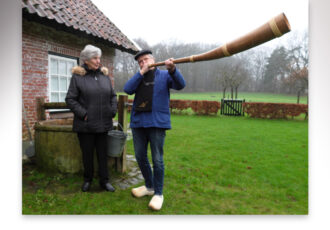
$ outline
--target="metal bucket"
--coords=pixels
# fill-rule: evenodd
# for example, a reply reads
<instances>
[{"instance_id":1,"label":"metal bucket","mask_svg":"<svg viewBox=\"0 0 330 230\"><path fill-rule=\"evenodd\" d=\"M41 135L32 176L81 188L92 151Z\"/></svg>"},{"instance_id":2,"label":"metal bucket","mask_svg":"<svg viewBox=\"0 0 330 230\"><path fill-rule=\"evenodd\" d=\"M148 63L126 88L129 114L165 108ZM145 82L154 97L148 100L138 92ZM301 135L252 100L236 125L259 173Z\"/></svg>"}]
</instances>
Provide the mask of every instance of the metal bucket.
<instances>
[{"instance_id":1,"label":"metal bucket","mask_svg":"<svg viewBox=\"0 0 330 230\"><path fill-rule=\"evenodd\" d=\"M110 157L119 157L121 156L126 142L127 136L127 134L122 131L118 130L109 130L107 134L107 155ZM122 129L121 125L118 122L118 124L121 128Z\"/></svg>"}]
</instances>

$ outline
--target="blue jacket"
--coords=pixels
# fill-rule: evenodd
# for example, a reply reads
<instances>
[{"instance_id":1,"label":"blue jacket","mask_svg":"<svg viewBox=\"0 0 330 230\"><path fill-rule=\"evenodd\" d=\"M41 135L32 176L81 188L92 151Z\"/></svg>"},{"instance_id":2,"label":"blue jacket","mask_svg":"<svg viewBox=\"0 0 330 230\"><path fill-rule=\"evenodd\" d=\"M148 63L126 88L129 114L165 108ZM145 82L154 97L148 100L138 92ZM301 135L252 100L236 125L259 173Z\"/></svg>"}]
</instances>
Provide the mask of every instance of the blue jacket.
<instances>
[{"instance_id":1,"label":"blue jacket","mask_svg":"<svg viewBox=\"0 0 330 230\"><path fill-rule=\"evenodd\" d=\"M155 127L160 128L171 129L170 114L169 106L170 100L170 88L180 90L185 87L185 81L182 76L180 72L176 69L171 76L167 70L162 70L156 69L155 74L152 104L152 112L139 112L135 111L135 97L134 100L133 105L131 113L131 117L130 128L142 128ZM138 71L130 80L125 83L124 90L129 95L135 94L136 91L143 77Z\"/></svg>"}]
</instances>

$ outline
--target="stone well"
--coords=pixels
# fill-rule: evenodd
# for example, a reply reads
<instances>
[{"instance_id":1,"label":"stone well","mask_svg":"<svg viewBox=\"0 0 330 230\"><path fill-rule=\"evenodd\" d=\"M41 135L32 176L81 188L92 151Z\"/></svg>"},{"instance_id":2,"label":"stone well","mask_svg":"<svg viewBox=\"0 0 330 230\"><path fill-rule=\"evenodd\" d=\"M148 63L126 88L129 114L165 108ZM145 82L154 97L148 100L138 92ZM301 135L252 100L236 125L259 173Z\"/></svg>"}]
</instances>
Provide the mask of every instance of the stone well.
<instances>
[{"instance_id":1,"label":"stone well","mask_svg":"<svg viewBox=\"0 0 330 230\"><path fill-rule=\"evenodd\" d=\"M72 117L67 118L46 120L46 109L69 109L65 103L45 103L45 99L42 97L37 97L37 115L38 121L35 125L35 154L38 167L44 169L49 172L74 173L82 172L83 168L82 161L82 155L79 144L79 141L76 133L72 131L72 127L73 121ZM118 101L118 122L113 123L115 127L118 123L122 124L123 131L127 133L127 119L128 95L120 95ZM108 162L109 170L114 169L119 173L123 173L127 172L126 160L127 162L126 153L126 146L125 146L121 157L108 157ZM94 168L97 170L96 154L94 154Z\"/></svg>"},{"instance_id":2,"label":"stone well","mask_svg":"<svg viewBox=\"0 0 330 230\"><path fill-rule=\"evenodd\" d=\"M83 171L82 156L77 135L76 133L72 131L72 118L67 119L56 119L41 121L37 122L35 126L35 154L38 167L48 172L71 173L80 173ZM109 173L111 183L120 189L126 189L131 186L143 182L143 177L136 162L134 155L126 155L126 153L122 155L128 160L124 175L119 176L119 174ZM119 163L123 164L123 161L119 161L119 158L114 158L108 157L108 161L109 171L117 167ZM97 165L96 154L94 154L94 163L95 175L97 175ZM113 126L117 126L115 122ZM126 165L126 159L124 164Z\"/></svg>"},{"instance_id":3,"label":"stone well","mask_svg":"<svg viewBox=\"0 0 330 230\"><path fill-rule=\"evenodd\" d=\"M36 162L38 167L49 172L72 173L79 173L83 171L82 156L78 138L76 133L72 131L73 118L68 119L54 119L37 122L35 126L35 148ZM118 164L124 163L116 158L108 157L108 161L109 171L113 168L118 168ZM97 170L97 163L96 154L94 154L94 169Z\"/></svg>"},{"instance_id":4,"label":"stone well","mask_svg":"<svg viewBox=\"0 0 330 230\"><path fill-rule=\"evenodd\" d=\"M79 144L79 141L76 133L72 131L72 119L56 119L52 120L41 121L37 122L35 126L35 145L36 159L37 165L41 168L50 172L75 173L81 172L83 168L82 163L82 156Z\"/></svg>"}]
</instances>

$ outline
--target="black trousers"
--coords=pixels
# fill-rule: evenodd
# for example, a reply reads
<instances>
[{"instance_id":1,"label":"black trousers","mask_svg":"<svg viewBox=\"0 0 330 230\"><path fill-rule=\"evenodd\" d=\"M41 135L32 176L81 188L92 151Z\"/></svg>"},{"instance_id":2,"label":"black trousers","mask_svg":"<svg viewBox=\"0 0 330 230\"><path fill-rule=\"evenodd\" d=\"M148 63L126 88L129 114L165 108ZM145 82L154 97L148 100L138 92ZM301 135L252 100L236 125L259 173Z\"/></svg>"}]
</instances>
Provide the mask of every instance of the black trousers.
<instances>
[{"instance_id":1,"label":"black trousers","mask_svg":"<svg viewBox=\"0 0 330 230\"><path fill-rule=\"evenodd\" d=\"M98 170L99 180L100 184L104 184L109 181L108 170L107 160L106 147L106 141L107 133L77 133L81 148L83 161L84 171L84 182L92 182L94 173L94 150L96 149L97 158L98 162Z\"/></svg>"}]
</instances>

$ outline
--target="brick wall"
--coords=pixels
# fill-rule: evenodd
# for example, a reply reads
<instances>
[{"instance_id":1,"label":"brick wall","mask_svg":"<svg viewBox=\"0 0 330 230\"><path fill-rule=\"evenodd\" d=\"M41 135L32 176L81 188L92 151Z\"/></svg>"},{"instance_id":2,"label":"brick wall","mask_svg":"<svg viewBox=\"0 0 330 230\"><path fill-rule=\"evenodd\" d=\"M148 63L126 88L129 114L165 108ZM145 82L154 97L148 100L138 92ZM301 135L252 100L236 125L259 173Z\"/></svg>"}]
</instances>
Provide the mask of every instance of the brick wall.
<instances>
[{"instance_id":1,"label":"brick wall","mask_svg":"<svg viewBox=\"0 0 330 230\"><path fill-rule=\"evenodd\" d=\"M102 65L108 68L112 83L114 84L113 73L113 60L115 53L114 49L84 38L79 37L72 34L54 29L41 24L23 19L22 42L22 99L27 115L32 133L34 133L33 128L36 121L36 97L44 97L48 103L49 100L48 95L48 85L49 81L48 74L48 53L49 51L64 55L75 57L79 57L81 51L87 43L99 47L102 51L102 57L101 59ZM24 121L22 119L23 135L23 140L28 139L28 132ZM24 113L21 117L24 119Z\"/></svg>"}]
</instances>

